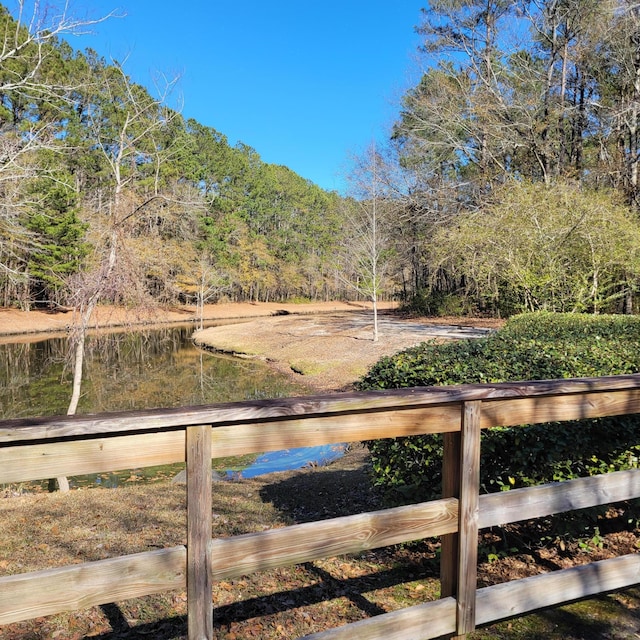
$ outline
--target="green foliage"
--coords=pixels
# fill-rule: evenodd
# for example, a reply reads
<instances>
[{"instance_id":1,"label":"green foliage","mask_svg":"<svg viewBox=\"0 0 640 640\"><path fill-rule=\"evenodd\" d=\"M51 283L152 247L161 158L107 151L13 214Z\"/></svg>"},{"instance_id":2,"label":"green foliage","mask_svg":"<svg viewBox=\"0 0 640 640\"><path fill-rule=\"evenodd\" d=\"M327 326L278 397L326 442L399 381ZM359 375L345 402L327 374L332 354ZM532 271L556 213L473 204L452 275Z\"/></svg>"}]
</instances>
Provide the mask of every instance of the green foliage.
<instances>
[{"instance_id":1,"label":"green foliage","mask_svg":"<svg viewBox=\"0 0 640 640\"><path fill-rule=\"evenodd\" d=\"M465 277L468 293L473 293L487 305L493 305L508 313L514 305L521 311L611 311L640 274L640 233L636 219L614 194L604 191L590 191L570 183L536 184L521 180L512 180L494 191L492 201L477 213L461 215L454 225L443 228L435 237L440 262Z\"/></svg>"},{"instance_id":2,"label":"green foliage","mask_svg":"<svg viewBox=\"0 0 640 640\"><path fill-rule=\"evenodd\" d=\"M154 283L149 292L164 302L189 295L178 283L193 282L202 253L224 276L230 299L281 300L296 296L314 300L349 296L349 283L362 295L399 296L422 314L453 315L481 312L506 316L525 310L612 312L631 309L640 283L640 230L631 208L639 206L636 118L627 118L629 96L635 93L631 23L609 3L538 3L522 15L513 1L433 1L417 30L433 60L417 86L407 91L393 134L394 148L372 153L372 161L355 168L356 201L370 220L356 221L345 198L326 192L283 166L264 163L256 150L241 142L231 146L223 133L185 118L166 106L165 97L132 82L118 63L109 63L93 51L76 52L54 28L57 17L35 2L33 18L19 23L0 4L0 31L7 36L0 66L0 129L3 139L0 227L0 292L8 304L28 298L30 273L38 272L39 282L58 287L56 273L76 268L66 250L56 259L56 237L69 247L67 231L52 228L53 218L77 231L76 220L46 213L27 224L23 213L32 203L19 202L18 192L25 180L56 182L58 173L73 191L93 258L80 266L88 272L98 262L110 230L138 241L129 247L127 272ZM504 36L517 14L523 38L515 54ZM43 148L56 158L42 162Z\"/></svg>"},{"instance_id":3,"label":"green foliage","mask_svg":"<svg viewBox=\"0 0 640 640\"><path fill-rule=\"evenodd\" d=\"M468 316L472 315L477 311L475 307L467 297L462 293L437 290L430 291L420 290L415 294L402 306L402 310L416 315L435 316Z\"/></svg>"},{"instance_id":4,"label":"green foliage","mask_svg":"<svg viewBox=\"0 0 640 640\"><path fill-rule=\"evenodd\" d=\"M631 309L640 277L637 213L640 207L640 158L637 135L640 118L636 111L628 118L628 97L638 98L636 43L638 16L625 3L590 0L519 2L504 0L431 1L416 29L421 36L421 51L428 56L422 78L405 93L393 131L405 177L418 167L421 181L398 181L398 185L411 184L406 206L432 225L424 240L410 248L411 279L405 281L405 298L424 287L447 293L461 292L481 310L503 315L536 310L613 312Z\"/></svg>"},{"instance_id":5,"label":"green foliage","mask_svg":"<svg viewBox=\"0 0 640 640\"><path fill-rule=\"evenodd\" d=\"M78 271L82 260L88 251L84 238L86 227L78 218L77 195L62 182L45 180L40 180L31 185L30 194L34 202L26 223L27 229L35 235L35 248L28 261L29 273L34 282L32 287L35 291L35 297L41 299L56 300L55 291L65 286L65 277Z\"/></svg>"},{"instance_id":6,"label":"green foliage","mask_svg":"<svg viewBox=\"0 0 640 640\"><path fill-rule=\"evenodd\" d=\"M484 339L454 342L442 344L426 343L379 361L358 384L361 389L375 389L599 376L640 372L640 318L624 316L587 316L575 314L536 313L512 317L502 330ZM637 466L640 453L640 421L637 416L621 416L599 419L492 429L482 433L481 484L484 491L492 492L620 470ZM383 487L392 503L440 496L442 444L440 435L370 441L375 483Z\"/></svg>"},{"instance_id":7,"label":"green foliage","mask_svg":"<svg viewBox=\"0 0 640 640\"><path fill-rule=\"evenodd\" d=\"M594 549L602 549L604 545L605 540L601 535L599 527L596 526L594 529L593 534L591 538L586 540L580 540L578 543L579 547L582 551L586 553L590 553L594 551Z\"/></svg>"},{"instance_id":8,"label":"green foliage","mask_svg":"<svg viewBox=\"0 0 640 640\"><path fill-rule=\"evenodd\" d=\"M332 271L332 253L342 232L338 209L339 195L327 192L283 166L265 164L255 150L242 142L232 146L222 133L181 116L165 105L172 82L151 92L132 81L118 62L109 63L90 49L80 53L53 33L38 31L43 25L63 20L60 33L66 32L63 18L50 15L36 4L33 8L33 20L18 24L9 11L0 5L0 31L7 36L0 63L0 130L4 139L0 165L0 290L5 304L28 306L35 298L59 301L77 298L78 284L99 282L93 276L117 245L108 285L154 297L162 303L188 299L188 284L198 280L199 265L205 257L225 284L225 294L233 299L274 300L297 296L313 300L341 296L343 289ZM72 287L67 276L80 271ZM112 291L104 299L122 299Z\"/></svg>"}]
</instances>

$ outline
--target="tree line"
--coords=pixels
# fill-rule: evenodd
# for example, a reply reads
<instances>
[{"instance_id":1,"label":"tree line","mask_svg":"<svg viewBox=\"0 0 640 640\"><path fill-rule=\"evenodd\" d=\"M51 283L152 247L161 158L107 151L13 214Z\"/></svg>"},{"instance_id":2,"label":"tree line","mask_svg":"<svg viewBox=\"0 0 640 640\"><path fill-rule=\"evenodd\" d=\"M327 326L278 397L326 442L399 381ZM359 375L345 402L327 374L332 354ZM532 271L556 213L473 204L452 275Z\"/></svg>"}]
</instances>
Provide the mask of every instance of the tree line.
<instances>
[{"instance_id":1,"label":"tree line","mask_svg":"<svg viewBox=\"0 0 640 640\"><path fill-rule=\"evenodd\" d=\"M35 10L33 14L13 16L6 7L0 7L0 278L0 304L28 308L34 304L90 306L99 301L125 304L145 298L163 303L206 299L279 300L297 297L315 299L339 296L332 251L339 233L338 194L321 189L284 166L264 163L254 149L242 143L232 146L223 134L181 114L167 105L175 82L159 76L155 93L132 81L118 61L107 61L91 50L75 51L62 37L85 24L64 15Z\"/></svg>"},{"instance_id":2,"label":"tree line","mask_svg":"<svg viewBox=\"0 0 640 640\"><path fill-rule=\"evenodd\" d=\"M393 166L403 176L388 183L404 203L403 249L410 252L402 266L422 308L459 311L466 309L507 315L516 311L543 309L563 311L634 311L640 273L638 211L640 204L640 7L628 0L430 0L418 27L426 68L418 84L406 93L392 134Z\"/></svg>"},{"instance_id":3,"label":"tree line","mask_svg":"<svg viewBox=\"0 0 640 640\"><path fill-rule=\"evenodd\" d=\"M175 83L159 75L154 92L133 82L118 62L105 60L91 50L77 52L62 38L84 24L61 12L27 11L21 0L13 13L0 5L0 302L28 308L34 304L71 305L85 312L99 302L130 303L146 299L161 303L225 299L254 301L394 296L415 309L432 313L482 313L508 315L521 310L634 311L640 277L640 9L629 0L430 0L417 27L425 69L417 85L406 92L388 142L367 148L354 163L349 197L325 191L286 167L264 163L254 149L242 143L231 145L225 135L167 106Z\"/></svg>"}]
</instances>

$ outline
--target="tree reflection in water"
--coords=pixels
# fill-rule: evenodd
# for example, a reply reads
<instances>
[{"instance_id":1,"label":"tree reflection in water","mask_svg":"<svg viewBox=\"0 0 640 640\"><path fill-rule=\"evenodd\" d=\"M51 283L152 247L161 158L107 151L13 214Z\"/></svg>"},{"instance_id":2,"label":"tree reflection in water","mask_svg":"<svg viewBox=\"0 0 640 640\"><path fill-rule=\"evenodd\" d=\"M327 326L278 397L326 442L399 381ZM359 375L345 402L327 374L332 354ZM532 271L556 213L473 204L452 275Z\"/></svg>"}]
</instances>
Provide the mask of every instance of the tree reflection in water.
<instances>
[{"instance_id":1,"label":"tree reflection in water","mask_svg":"<svg viewBox=\"0 0 640 640\"><path fill-rule=\"evenodd\" d=\"M261 398L301 395L309 392L284 375L278 374L263 363L205 353L193 345L191 338L193 326L183 326L143 331L102 332L89 336L82 392L78 413L85 413L193 405ZM71 369L68 365L68 341L63 337L44 339L34 336L31 341L11 344L0 344L0 419L65 414L71 390Z\"/></svg>"}]
</instances>

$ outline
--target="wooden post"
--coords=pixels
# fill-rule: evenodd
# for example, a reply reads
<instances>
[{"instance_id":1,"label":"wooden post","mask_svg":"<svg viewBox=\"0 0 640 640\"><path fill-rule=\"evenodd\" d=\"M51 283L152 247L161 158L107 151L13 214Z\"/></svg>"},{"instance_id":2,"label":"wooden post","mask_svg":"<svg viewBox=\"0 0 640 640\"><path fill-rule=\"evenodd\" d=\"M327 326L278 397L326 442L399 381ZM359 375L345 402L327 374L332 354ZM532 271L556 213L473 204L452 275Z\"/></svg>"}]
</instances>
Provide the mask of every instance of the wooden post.
<instances>
[{"instance_id":1,"label":"wooden post","mask_svg":"<svg viewBox=\"0 0 640 640\"><path fill-rule=\"evenodd\" d=\"M457 605L457 632L460 637L475 630L477 571L479 505L480 469L480 433L481 401L464 402L462 426L461 467L461 479L459 505L459 551Z\"/></svg>"},{"instance_id":2,"label":"wooden post","mask_svg":"<svg viewBox=\"0 0 640 640\"><path fill-rule=\"evenodd\" d=\"M443 434L442 498L459 498L460 488L461 432L452 432ZM458 532L442 536L441 543L440 577L441 585L441 598L455 596L457 592L458 566Z\"/></svg>"},{"instance_id":3,"label":"wooden post","mask_svg":"<svg viewBox=\"0 0 640 640\"><path fill-rule=\"evenodd\" d=\"M441 543L441 565L440 569L441 597L455 596L457 601L457 635L452 637L460 639L475 628L475 595L477 580L477 552L480 450L480 401L462 403L461 432L443 433L443 497L456 497L459 501L458 533L443 536Z\"/></svg>"},{"instance_id":4,"label":"wooden post","mask_svg":"<svg viewBox=\"0 0 640 640\"><path fill-rule=\"evenodd\" d=\"M212 426L186 427L187 512L187 574L188 640L213 640L213 631L212 582L210 545L212 528L212 488L211 465L211 446Z\"/></svg>"}]
</instances>

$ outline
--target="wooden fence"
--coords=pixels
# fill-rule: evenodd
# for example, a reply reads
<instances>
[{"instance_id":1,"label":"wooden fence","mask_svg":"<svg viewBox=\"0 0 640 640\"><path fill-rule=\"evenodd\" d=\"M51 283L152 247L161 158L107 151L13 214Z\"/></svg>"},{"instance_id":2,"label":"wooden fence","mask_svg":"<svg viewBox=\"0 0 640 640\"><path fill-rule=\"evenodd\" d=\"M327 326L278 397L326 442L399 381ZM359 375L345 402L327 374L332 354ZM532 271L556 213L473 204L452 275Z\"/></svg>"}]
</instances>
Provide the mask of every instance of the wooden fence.
<instances>
[{"instance_id":1,"label":"wooden fence","mask_svg":"<svg viewBox=\"0 0 640 640\"><path fill-rule=\"evenodd\" d=\"M485 428L640 413L640 375L600 378L412 389L238 403L175 409L0 422L0 484L157 465L187 461L187 545L30 573L0 577L0 625L68 610L74 610L174 589L187 589L189 638L199 640L213 637L212 581L245 575L253 572L435 536L442 536L442 598L306 637L318 640L434 638L445 635L465 635L477 626L640 583L640 553L479 589L476 585L478 528L482 528L640 497L640 469L488 495L479 495L480 432ZM442 500L221 539L211 539L211 458L299 447L431 433L444 433L444 487Z\"/></svg>"}]
</instances>

